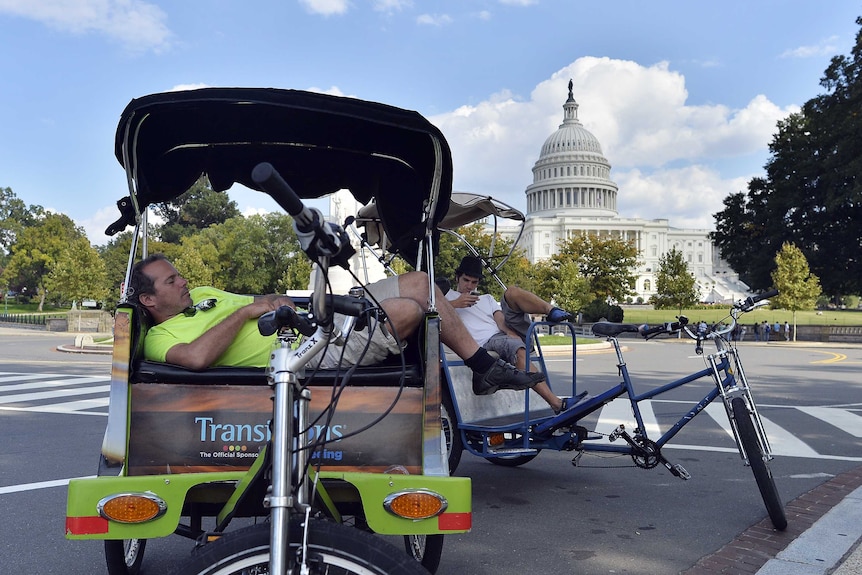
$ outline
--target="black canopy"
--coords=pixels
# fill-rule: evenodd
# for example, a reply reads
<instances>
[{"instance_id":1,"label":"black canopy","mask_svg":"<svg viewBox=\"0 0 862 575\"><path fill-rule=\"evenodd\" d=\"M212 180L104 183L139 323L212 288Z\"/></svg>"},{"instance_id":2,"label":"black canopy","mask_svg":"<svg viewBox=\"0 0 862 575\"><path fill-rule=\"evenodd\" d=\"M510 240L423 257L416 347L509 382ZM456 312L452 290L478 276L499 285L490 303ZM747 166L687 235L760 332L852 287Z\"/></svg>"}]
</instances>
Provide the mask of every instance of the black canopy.
<instances>
[{"instance_id":1,"label":"black canopy","mask_svg":"<svg viewBox=\"0 0 862 575\"><path fill-rule=\"evenodd\" d=\"M171 200L184 192L204 173L216 191L224 191L236 183L259 190L251 178L252 169L260 162L270 162L302 199L316 198L346 188L363 204L375 197L381 219L396 248L411 246L425 231L421 225L423 206L436 188L439 192L432 222L435 227L448 210L452 179L451 154L443 134L420 114L382 104L303 91L253 88L211 88L155 94L132 100L122 114L116 135L115 154L135 183L134 202L118 201L123 217L106 232L112 235L134 223L135 211L143 211L149 204Z\"/></svg>"}]
</instances>

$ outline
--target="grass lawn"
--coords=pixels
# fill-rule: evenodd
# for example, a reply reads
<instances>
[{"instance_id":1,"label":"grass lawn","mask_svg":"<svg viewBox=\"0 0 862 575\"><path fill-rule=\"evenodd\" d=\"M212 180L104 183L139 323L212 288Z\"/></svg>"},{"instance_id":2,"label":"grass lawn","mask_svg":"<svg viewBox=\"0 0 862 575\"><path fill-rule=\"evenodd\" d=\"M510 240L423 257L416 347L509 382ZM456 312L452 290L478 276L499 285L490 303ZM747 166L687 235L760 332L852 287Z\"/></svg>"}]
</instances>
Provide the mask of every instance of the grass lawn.
<instances>
[{"instance_id":1,"label":"grass lawn","mask_svg":"<svg viewBox=\"0 0 862 575\"><path fill-rule=\"evenodd\" d=\"M800 311L796 313L796 325L862 326L862 311L838 310L831 310L815 311ZM656 324L672 321L681 313L677 310L653 310L646 308L633 308L624 308L624 322L638 324ZM789 322L793 325L793 315L790 311L778 309L759 308L754 311L744 314L741 319L743 324L752 324L766 321L771 324ZM682 315L687 316L691 323L697 322L702 320L711 323L721 321L728 317L729 308L716 306L706 309L696 309L682 310Z\"/></svg>"}]
</instances>

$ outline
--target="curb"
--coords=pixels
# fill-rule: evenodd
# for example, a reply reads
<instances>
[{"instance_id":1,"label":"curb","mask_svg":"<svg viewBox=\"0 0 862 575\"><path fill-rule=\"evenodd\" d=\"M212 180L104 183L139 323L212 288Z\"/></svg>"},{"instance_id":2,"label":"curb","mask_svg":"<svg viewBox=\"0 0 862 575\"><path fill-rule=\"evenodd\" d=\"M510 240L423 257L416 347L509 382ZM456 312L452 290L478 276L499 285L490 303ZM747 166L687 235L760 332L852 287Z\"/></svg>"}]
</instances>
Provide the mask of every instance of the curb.
<instances>
[{"instance_id":1,"label":"curb","mask_svg":"<svg viewBox=\"0 0 862 575\"><path fill-rule=\"evenodd\" d=\"M862 497L862 466L855 469L840 474L785 505L788 527L784 532L775 531L768 517L752 526L716 552L701 559L679 575L823 575L839 565L850 549L857 545L860 536L848 537L845 529L838 551L827 549L820 543L825 535L831 541L837 537L834 526L836 516L843 517L844 522L860 523L849 506L841 505L846 499L858 505L859 501L847 496ZM798 551L799 546L804 547L804 553L814 563L802 563ZM852 556L856 556L860 552L858 547ZM824 517L835 509L831 517ZM845 512L854 514L848 517L844 516Z\"/></svg>"}]
</instances>

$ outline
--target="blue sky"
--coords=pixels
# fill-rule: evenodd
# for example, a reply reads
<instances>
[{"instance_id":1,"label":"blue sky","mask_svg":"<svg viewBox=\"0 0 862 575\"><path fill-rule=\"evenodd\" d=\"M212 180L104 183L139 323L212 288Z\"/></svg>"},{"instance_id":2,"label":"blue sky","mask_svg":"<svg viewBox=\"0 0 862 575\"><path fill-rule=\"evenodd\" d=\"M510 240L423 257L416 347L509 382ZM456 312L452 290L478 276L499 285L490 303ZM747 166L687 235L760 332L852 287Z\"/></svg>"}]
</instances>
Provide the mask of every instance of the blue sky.
<instances>
[{"instance_id":1,"label":"blue sky","mask_svg":"<svg viewBox=\"0 0 862 575\"><path fill-rule=\"evenodd\" d=\"M377 101L419 111L442 129L453 151L455 190L492 194L524 210L524 192L543 141L560 125L568 81L572 78L582 124L599 138L620 190L618 205L622 217L668 218L675 227L710 228L725 196L744 189L749 178L762 174L776 122L822 91L819 81L832 56L851 53L862 3L847 1L774 0L713 2L618 0L591 3L568 0L215 0L0 0L0 187L9 187L24 201L68 214L97 245L108 241L103 229L118 216L114 202L127 194L124 172L113 156L114 133L121 111L132 98L187 86L250 86L307 89ZM264 195L242 192L232 195L244 212L276 209Z\"/></svg>"}]
</instances>

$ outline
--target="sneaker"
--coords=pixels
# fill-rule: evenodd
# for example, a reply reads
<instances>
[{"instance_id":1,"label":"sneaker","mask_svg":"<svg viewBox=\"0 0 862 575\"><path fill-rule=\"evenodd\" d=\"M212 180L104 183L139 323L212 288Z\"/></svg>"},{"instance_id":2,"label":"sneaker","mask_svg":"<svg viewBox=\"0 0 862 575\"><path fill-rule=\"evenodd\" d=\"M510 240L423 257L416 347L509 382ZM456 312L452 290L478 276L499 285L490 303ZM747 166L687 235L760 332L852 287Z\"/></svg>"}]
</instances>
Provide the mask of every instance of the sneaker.
<instances>
[{"instance_id":1,"label":"sneaker","mask_svg":"<svg viewBox=\"0 0 862 575\"><path fill-rule=\"evenodd\" d=\"M584 401L590 399L589 393L585 391L575 396L571 397L562 397L562 405L560 410L554 410L555 416L574 407Z\"/></svg>"},{"instance_id":2,"label":"sneaker","mask_svg":"<svg viewBox=\"0 0 862 575\"><path fill-rule=\"evenodd\" d=\"M573 315L567 311L557 307L553 307L547 315L547 321L557 323L566 321L570 321L573 319Z\"/></svg>"},{"instance_id":3,"label":"sneaker","mask_svg":"<svg viewBox=\"0 0 862 575\"><path fill-rule=\"evenodd\" d=\"M544 374L537 372L528 373L517 369L512 365L498 358L488 371L484 373L473 372L473 392L477 395L487 395L495 393L498 389L521 390L531 388L545 379Z\"/></svg>"}]
</instances>

